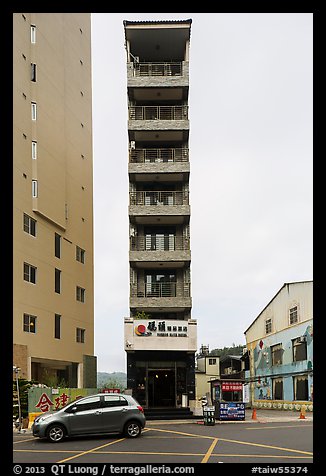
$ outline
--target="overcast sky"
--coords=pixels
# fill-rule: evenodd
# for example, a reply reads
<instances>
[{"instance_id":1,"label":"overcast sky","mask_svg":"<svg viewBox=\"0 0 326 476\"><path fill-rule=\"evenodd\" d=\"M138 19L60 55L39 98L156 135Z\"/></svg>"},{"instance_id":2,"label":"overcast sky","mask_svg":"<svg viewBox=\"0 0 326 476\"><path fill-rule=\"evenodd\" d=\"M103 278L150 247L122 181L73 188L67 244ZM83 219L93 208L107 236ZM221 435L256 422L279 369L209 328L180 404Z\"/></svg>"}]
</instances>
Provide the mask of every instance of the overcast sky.
<instances>
[{"instance_id":1,"label":"overcast sky","mask_svg":"<svg viewBox=\"0 0 326 476\"><path fill-rule=\"evenodd\" d=\"M98 358L98 371L126 371L123 332L123 318L129 316L129 268L127 83L123 20L183 20L191 18L189 110L190 126L190 170L192 307L192 317L198 320L198 350L203 343L211 349L246 343L244 332L284 283L312 279L312 236L313 84L313 13L97 13L92 15L94 205L95 293L95 353Z\"/></svg>"}]
</instances>

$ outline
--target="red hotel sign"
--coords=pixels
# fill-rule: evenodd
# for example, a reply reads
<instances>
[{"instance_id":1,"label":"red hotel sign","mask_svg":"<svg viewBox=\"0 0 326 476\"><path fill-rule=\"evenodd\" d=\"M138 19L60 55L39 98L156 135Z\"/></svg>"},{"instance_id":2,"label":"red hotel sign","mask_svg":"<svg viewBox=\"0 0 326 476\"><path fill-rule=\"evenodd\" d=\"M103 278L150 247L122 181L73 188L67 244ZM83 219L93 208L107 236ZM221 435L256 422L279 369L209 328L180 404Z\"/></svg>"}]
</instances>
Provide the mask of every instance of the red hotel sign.
<instances>
[{"instance_id":1,"label":"red hotel sign","mask_svg":"<svg viewBox=\"0 0 326 476\"><path fill-rule=\"evenodd\" d=\"M242 391L242 383L234 382L222 382L222 391Z\"/></svg>"}]
</instances>

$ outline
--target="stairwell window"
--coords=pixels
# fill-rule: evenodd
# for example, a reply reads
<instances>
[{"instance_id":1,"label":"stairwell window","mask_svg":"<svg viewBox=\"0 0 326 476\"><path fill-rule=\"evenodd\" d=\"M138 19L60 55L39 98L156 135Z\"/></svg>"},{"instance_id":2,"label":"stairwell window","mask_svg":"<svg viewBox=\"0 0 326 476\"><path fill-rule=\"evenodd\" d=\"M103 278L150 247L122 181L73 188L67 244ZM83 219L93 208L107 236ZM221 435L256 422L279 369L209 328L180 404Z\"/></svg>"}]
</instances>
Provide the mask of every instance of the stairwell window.
<instances>
[{"instance_id":1,"label":"stairwell window","mask_svg":"<svg viewBox=\"0 0 326 476\"><path fill-rule=\"evenodd\" d=\"M35 220L26 214L24 212L23 219L23 228L25 232L35 237L36 235L36 220Z\"/></svg>"},{"instance_id":2,"label":"stairwell window","mask_svg":"<svg viewBox=\"0 0 326 476\"><path fill-rule=\"evenodd\" d=\"M23 276L24 274L24 280L33 284L36 284L36 272L37 268L35 266L31 265L28 263L24 263Z\"/></svg>"},{"instance_id":3,"label":"stairwell window","mask_svg":"<svg viewBox=\"0 0 326 476\"><path fill-rule=\"evenodd\" d=\"M85 262L85 250L84 250L78 246L76 246L76 260L84 264Z\"/></svg>"},{"instance_id":4,"label":"stairwell window","mask_svg":"<svg viewBox=\"0 0 326 476\"><path fill-rule=\"evenodd\" d=\"M37 159L37 143L36 141L32 141L32 159L35 160Z\"/></svg>"},{"instance_id":5,"label":"stairwell window","mask_svg":"<svg viewBox=\"0 0 326 476\"><path fill-rule=\"evenodd\" d=\"M27 314L24 313L23 318L23 331L26 332L32 333L36 333L36 323L37 317L33 315Z\"/></svg>"},{"instance_id":6,"label":"stairwell window","mask_svg":"<svg viewBox=\"0 0 326 476\"><path fill-rule=\"evenodd\" d=\"M33 198L37 198L38 196L38 184L37 180L32 180L32 196Z\"/></svg>"},{"instance_id":7,"label":"stairwell window","mask_svg":"<svg viewBox=\"0 0 326 476\"><path fill-rule=\"evenodd\" d=\"M85 302L85 289L78 286L76 288L76 300L83 303Z\"/></svg>"},{"instance_id":8,"label":"stairwell window","mask_svg":"<svg viewBox=\"0 0 326 476\"><path fill-rule=\"evenodd\" d=\"M35 25L31 25L31 43L34 44L36 43L36 27Z\"/></svg>"},{"instance_id":9,"label":"stairwell window","mask_svg":"<svg viewBox=\"0 0 326 476\"><path fill-rule=\"evenodd\" d=\"M32 82L36 82L36 69L37 67L35 63L31 63L31 80Z\"/></svg>"},{"instance_id":10,"label":"stairwell window","mask_svg":"<svg viewBox=\"0 0 326 476\"><path fill-rule=\"evenodd\" d=\"M36 121L37 117L37 106L36 102L31 102L31 117L33 121Z\"/></svg>"},{"instance_id":11,"label":"stairwell window","mask_svg":"<svg viewBox=\"0 0 326 476\"><path fill-rule=\"evenodd\" d=\"M81 328L76 328L76 342L80 343L84 343L85 341L85 329Z\"/></svg>"},{"instance_id":12,"label":"stairwell window","mask_svg":"<svg viewBox=\"0 0 326 476\"><path fill-rule=\"evenodd\" d=\"M61 270L55 268L55 292L59 294L61 293Z\"/></svg>"},{"instance_id":13,"label":"stairwell window","mask_svg":"<svg viewBox=\"0 0 326 476\"><path fill-rule=\"evenodd\" d=\"M61 256L61 236L59 234L55 233L55 257L60 258Z\"/></svg>"},{"instance_id":14,"label":"stairwell window","mask_svg":"<svg viewBox=\"0 0 326 476\"><path fill-rule=\"evenodd\" d=\"M54 332L54 336L56 339L60 339L61 337L61 315L57 314L55 314Z\"/></svg>"}]
</instances>

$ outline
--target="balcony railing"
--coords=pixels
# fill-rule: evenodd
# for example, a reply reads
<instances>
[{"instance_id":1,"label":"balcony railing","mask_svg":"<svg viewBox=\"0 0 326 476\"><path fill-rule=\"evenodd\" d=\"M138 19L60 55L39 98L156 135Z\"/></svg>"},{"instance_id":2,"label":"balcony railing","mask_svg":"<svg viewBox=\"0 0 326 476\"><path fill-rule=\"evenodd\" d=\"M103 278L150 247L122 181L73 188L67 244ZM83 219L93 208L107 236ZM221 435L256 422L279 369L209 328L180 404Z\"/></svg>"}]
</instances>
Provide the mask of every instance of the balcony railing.
<instances>
[{"instance_id":1,"label":"balcony railing","mask_svg":"<svg viewBox=\"0 0 326 476\"><path fill-rule=\"evenodd\" d=\"M176 106L129 106L129 119L132 120L188 120L188 106L182 105Z\"/></svg>"},{"instance_id":2,"label":"balcony railing","mask_svg":"<svg viewBox=\"0 0 326 476\"><path fill-rule=\"evenodd\" d=\"M135 192L130 192L130 205L151 206L159 205L164 206L189 205L189 192L183 191L137 191Z\"/></svg>"},{"instance_id":3,"label":"balcony railing","mask_svg":"<svg viewBox=\"0 0 326 476\"><path fill-rule=\"evenodd\" d=\"M189 150L186 148L144 148L142 149L131 149L129 155L131 163L151 163L174 162L189 162Z\"/></svg>"},{"instance_id":4,"label":"balcony railing","mask_svg":"<svg viewBox=\"0 0 326 476\"><path fill-rule=\"evenodd\" d=\"M167 62L161 63L145 62L140 63L134 63L134 75L137 76L182 76L183 72L182 66L182 62Z\"/></svg>"},{"instance_id":5,"label":"balcony railing","mask_svg":"<svg viewBox=\"0 0 326 476\"><path fill-rule=\"evenodd\" d=\"M133 251L181 251L190 249L190 240L181 236L168 235L159 237L154 235L155 236L136 236L130 238L130 250Z\"/></svg>"},{"instance_id":6,"label":"balcony railing","mask_svg":"<svg viewBox=\"0 0 326 476\"><path fill-rule=\"evenodd\" d=\"M142 290L138 290L136 286L132 286L131 290L131 294L133 297L144 298L154 298L177 297L190 297L190 283L186 283L182 285L178 283L174 282L161 282L157 283L144 283Z\"/></svg>"}]
</instances>

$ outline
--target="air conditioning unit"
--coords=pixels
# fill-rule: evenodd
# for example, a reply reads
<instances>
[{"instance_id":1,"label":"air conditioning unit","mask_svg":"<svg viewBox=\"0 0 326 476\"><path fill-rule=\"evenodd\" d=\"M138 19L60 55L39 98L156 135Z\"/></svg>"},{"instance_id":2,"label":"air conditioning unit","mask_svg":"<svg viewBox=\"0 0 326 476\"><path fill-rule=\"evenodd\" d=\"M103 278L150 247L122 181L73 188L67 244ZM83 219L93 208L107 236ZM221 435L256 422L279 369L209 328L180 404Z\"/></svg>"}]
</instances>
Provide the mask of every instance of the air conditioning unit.
<instances>
[{"instance_id":1,"label":"air conditioning unit","mask_svg":"<svg viewBox=\"0 0 326 476\"><path fill-rule=\"evenodd\" d=\"M306 336L301 336L298 338L298 342L302 343L306 341Z\"/></svg>"}]
</instances>

